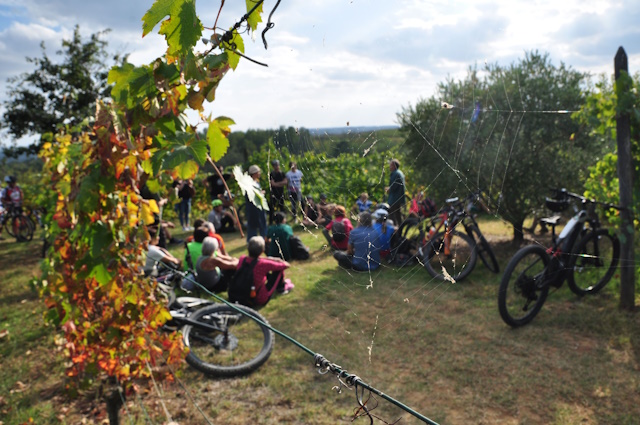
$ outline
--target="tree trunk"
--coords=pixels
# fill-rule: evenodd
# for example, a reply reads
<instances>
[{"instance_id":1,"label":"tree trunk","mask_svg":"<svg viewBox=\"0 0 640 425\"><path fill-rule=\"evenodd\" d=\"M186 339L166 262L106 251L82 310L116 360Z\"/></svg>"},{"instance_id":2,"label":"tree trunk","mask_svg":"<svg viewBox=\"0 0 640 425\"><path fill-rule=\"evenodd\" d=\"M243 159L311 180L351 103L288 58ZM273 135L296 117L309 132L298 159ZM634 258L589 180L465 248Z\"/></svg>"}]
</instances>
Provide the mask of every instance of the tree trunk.
<instances>
[{"instance_id":1,"label":"tree trunk","mask_svg":"<svg viewBox=\"0 0 640 425\"><path fill-rule=\"evenodd\" d=\"M106 408L110 425L119 425L119 411L123 404L123 394L120 392L118 383L111 377L107 386L105 394Z\"/></svg>"},{"instance_id":2,"label":"tree trunk","mask_svg":"<svg viewBox=\"0 0 640 425\"><path fill-rule=\"evenodd\" d=\"M523 240L524 232L523 226L524 220L518 220L520 221L510 223L513 225L513 244L518 246L522 244Z\"/></svg>"}]
</instances>

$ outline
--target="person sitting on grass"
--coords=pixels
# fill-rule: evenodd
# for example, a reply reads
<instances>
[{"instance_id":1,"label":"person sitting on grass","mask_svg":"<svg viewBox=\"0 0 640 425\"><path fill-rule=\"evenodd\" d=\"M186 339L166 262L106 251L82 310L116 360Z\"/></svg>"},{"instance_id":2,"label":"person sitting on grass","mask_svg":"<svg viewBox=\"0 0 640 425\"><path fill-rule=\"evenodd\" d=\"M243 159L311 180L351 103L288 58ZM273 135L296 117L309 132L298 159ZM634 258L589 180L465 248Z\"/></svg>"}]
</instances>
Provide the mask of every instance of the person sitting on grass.
<instances>
[{"instance_id":1,"label":"person sitting on grass","mask_svg":"<svg viewBox=\"0 0 640 425\"><path fill-rule=\"evenodd\" d=\"M210 291L217 293L226 291L231 280L236 271L239 261L235 258L218 252L218 244L217 240L211 237L205 237L202 243L202 254L196 262L197 282Z\"/></svg>"},{"instance_id":2,"label":"person sitting on grass","mask_svg":"<svg viewBox=\"0 0 640 425\"><path fill-rule=\"evenodd\" d=\"M320 200L317 205L317 209L318 217L316 223L319 225L325 226L332 221L332 219L335 209L336 205L327 202L327 198L325 194L320 194Z\"/></svg>"},{"instance_id":3,"label":"person sitting on grass","mask_svg":"<svg viewBox=\"0 0 640 425\"><path fill-rule=\"evenodd\" d=\"M166 266L179 268L182 266L182 262L165 249L158 246L159 242L159 236L157 228L147 228L150 238L148 245L148 250L146 254L146 260L143 269L145 275L157 276L158 272L158 263L161 263Z\"/></svg>"},{"instance_id":4,"label":"person sitting on grass","mask_svg":"<svg viewBox=\"0 0 640 425\"><path fill-rule=\"evenodd\" d=\"M185 264L185 270L195 270L195 266L197 259L201 256L202 246L202 242L205 237L209 236L209 230L203 226L196 228L193 232L193 241L185 243L185 256L184 260Z\"/></svg>"},{"instance_id":5,"label":"person sitting on grass","mask_svg":"<svg viewBox=\"0 0 640 425\"><path fill-rule=\"evenodd\" d=\"M286 218L285 213L279 211L274 214L274 219L275 225L269 226L267 233L267 255L274 257L279 257L289 262L292 258L290 247L290 238L294 235L291 227L286 222Z\"/></svg>"},{"instance_id":6,"label":"person sitting on grass","mask_svg":"<svg viewBox=\"0 0 640 425\"><path fill-rule=\"evenodd\" d=\"M356 201L356 203L354 207L355 212L358 214L365 211L370 211L371 206L372 208L373 203L369 198L368 194L364 191Z\"/></svg>"},{"instance_id":7,"label":"person sitting on grass","mask_svg":"<svg viewBox=\"0 0 640 425\"><path fill-rule=\"evenodd\" d=\"M228 210L223 209L223 201L220 199L214 199L211 204L212 206L212 210L208 216L208 221L214 224L215 228L217 229L217 233L231 233L236 231L234 225L235 222L233 214Z\"/></svg>"},{"instance_id":8,"label":"person sitting on grass","mask_svg":"<svg viewBox=\"0 0 640 425\"><path fill-rule=\"evenodd\" d=\"M254 236L249 239L248 246L248 256L240 256L237 273L242 273L240 269L244 267L253 267L253 285L250 290L243 285L233 285L240 283L236 281L228 287L229 301L235 302L252 307L257 307L266 305L275 293L286 294L290 292L294 287L290 280L284 278L284 271L291 266L288 262L279 258L269 257L261 257L265 249L265 240L260 236Z\"/></svg>"},{"instance_id":9,"label":"person sitting on grass","mask_svg":"<svg viewBox=\"0 0 640 425\"><path fill-rule=\"evenodd\" d=\"M305 199L304 212L302 224L304 226L310 226L317 227L317 221L319 217L318 212L318 208L312 196L308 195Z\"/></svg>"},{"instance_id":10,"label":"person sitting on grass","mask_svg":"<svg viewBox=\"0 0 640 425\"><path fill-rule=\"evenodd\" d=\"M372 215L375 220L373 224L373 227L379 235L378 240L378 245L380 249L380 254L382 258L387 259L390 253L390 244L391 238L396 230L392 221L388 220L388 211L382 208L378 208Z\"/></svg>"},{"instance_id":11,"label":"person sitting on grass","mask_svg":"<svg viewBox=\"0 0 640 425\"><path fill-rule=\"evenodd\" d=\"M350 232L353 230L353 226L348 218L346 218L346 210L344 206L338 205L335 209L334 215L335 217L323 230L323 235L332 249L346 251L348 247L348 240Z\"/></svg>"},{"instance_id":12,"label":"person sitting on grass","mask_svg":"<svg viewBox=\"0 0 640 425\"><path fill-rule=\"evenodd\" d=\"M369 271L377 269L380 264L380 249L378 240L379 236L377 231L372 226L372 214L366 211L359 214L359 226L350 232L347 251L335 251L334 256L340 266L347 269L354 269L360 271Z\"/></svg>"}]
</instances>

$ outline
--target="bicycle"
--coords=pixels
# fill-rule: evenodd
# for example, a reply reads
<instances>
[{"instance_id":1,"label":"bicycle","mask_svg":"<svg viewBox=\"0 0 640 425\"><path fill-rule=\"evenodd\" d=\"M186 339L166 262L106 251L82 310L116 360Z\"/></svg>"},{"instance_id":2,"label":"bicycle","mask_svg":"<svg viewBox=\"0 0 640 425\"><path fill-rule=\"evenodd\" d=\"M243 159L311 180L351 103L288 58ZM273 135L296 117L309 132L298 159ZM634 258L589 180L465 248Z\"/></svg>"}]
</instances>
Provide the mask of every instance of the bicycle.
<instances>
[{"instance_id":1,"label":"bicycle","mask_svg":"<svg viewBox=\"0 0 640 425\"><path fill-rule=\"evenodd\" d=\"M186 360L189 365L210 376L223 377L231 377L249 374L264 364L270 356L275 342L274 333L268 328L269 322L256 311L243 305L228 305L201 298L187 297L176 297L175 290L187 273L170 268L164 276L158 277L158 286L169 298L168 306L172 319L164 325L166 330L182 329L183 340L189 351Z\"/></svg>"},{"instance_id":2,"label":"bicycle","mask_svg":"<svg viewBox=\"0 0 640 425\"><path fill-rule=\"evenodd\" d=\"M572 291L579 296L598 293L612 278L619 261L620 243L617 237L601 226L599 219L594 209L598 205L611 209L621 210L619 206L595 201L562 189L556 191L554 199L547 198L545 204L551 211L561 212L567 209L571 199L581 202L580 210L574 203L575 214L565 226L561 233L556 238L555 229L560 216L544 219L545 224L552 227L552 246L547 249L539 245L531 245L520 248L508 263L501 281L498 294L498 305L500 314L505 323L513 327L523 326L531 321L542 308L551 287L560 288L565 280Z\"/></svg>"},{"instance_id":3,"label":"bicycle","mask_svg":"<svg viewBox=\"0 0 640 425\"><path fill-rule=\"evenodd\" d=\"M22 208L14 205L9 205L0 217L0 229L5 228L10 236L15 237L18 242L23 241L30 241L33 237L34 229L26 215L22 212Z\"/></svg>"},{"instance_id":4,"label":"bicycle","mask_svg":"<svg viewBox=\"0 0 640 425\"><path fill-rule=\"evenodd\" d=\"M437 279L459 281L463 279L472 271L477 261L477 252L474 241L466 235L454 229L453 223L459 220L455 215L460 214L452 207L451 202L456 202L458 198L452 198L445 201L449 205L441 210L434 216L425 218L419 217L408 218L401 225L392 238L391 260L402 267L415 261L421 264L431 276Z\"/></svg>"}]
</instances>

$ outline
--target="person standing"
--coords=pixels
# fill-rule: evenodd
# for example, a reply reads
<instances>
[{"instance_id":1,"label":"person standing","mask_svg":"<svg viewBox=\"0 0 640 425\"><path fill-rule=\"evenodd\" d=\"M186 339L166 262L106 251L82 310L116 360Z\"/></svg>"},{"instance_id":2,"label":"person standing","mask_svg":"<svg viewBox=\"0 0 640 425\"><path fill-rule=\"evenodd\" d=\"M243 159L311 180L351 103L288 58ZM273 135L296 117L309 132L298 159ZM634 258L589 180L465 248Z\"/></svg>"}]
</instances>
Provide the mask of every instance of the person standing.
<instances>
[{"instance_id":1,"label":"person standing","mask_svg":"<svg viewBox=\"0 0 640 425\"><path fill-rule=\"evenodd\" d=\"M280 211L285 212L285 199L284 190L288 183L285 173L283 173L280 167L280 160L273 160L271 163L273 169L270 173L270 208L269 225L273 224L275 211Z\"/></svg>"},{"instance_id":2,"label":"person standing","mask_svg":"<svg viewBox=\"0 0 640 425\"><path fill-rule=\"evenodd\" d=\"M247 242L254 236L260 234L263 238L267 238L267 225L266 212L260 207L249 201L248 195L247 197L245 194L247 223ZM253 180L254 187L257 192L263 193L260 184L261 170L256 164L249 166L248 173ZM257 199L256 202L260 202Z\"/></svg>"},{"instance_id":3,"label":"person standing","mask_svg":"<svg viewBox=\"0 0 640 425\"><path fill-rule=\"evenodd\" d=\"M294 162L290 162L289 165L290 170L285 174L288 184L288 189L289 195L291 202L292 213L295 219L297 217L298 210L302 199L301 182L303 177L303 173L297 169L297 164Z\"/></svg>"},{"instance_id":4,"label":"person standing","mask_svg":"<svg viewBox=\"0 0 640 425\"><path fill-rule=\"evenodd\" d=\"M229 179L232 176L229 174L224 174L224 170L223 166L218 166L220 174L216 173L210 175L205 179L204 183L208 190L211 200L219 199L226 191L225 185L225 181ZM222 175L222 178L219 176Z\"/></svg>"},{"instance_id":5,"label":"person standing","mask_svg":"<svg viewBox=\"0 0 640 425\"><path fill-rule=\"evenodd\" d=\"M388 204L390 205L389 216L396 226L400 226L403 220L402 213L402 209L405 203L405 177L400 169L400 162L396 159L392 159L389 164L389 168L391 172L390 177L389 186L384 189L388 194Z\"/></svg>"},{"instance_id":6,"label":"person standing","mask_svg":"<svg viewBox=\"0 0 640 425\"><path fill-rule=\"evenodd\" d=\"M190 215L192 198L195 196L195 189L193 184L193 180L187 179L188 180L183 180L178 189L178 197L180 198L179 207L179 219L183 230L194 230L189 225L190 219Z\"/></svg>"}]
</instances>

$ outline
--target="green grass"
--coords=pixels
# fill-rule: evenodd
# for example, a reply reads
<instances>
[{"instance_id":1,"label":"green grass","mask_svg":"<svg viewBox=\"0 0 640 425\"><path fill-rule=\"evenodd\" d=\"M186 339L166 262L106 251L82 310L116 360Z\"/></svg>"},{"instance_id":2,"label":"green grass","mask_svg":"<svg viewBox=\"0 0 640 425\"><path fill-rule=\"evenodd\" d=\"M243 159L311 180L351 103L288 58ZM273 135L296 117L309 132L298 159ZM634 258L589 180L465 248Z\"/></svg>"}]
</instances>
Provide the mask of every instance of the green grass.
<instances>
[{"instance_id":1,"label":"green grass","mask_svg":"<svg viewBox=\"0 0 640 425\"><path fill-rule=\"evenodd\" d=\"M515 331L502 322L497 311L497 288L501 277L488 272L480 262L468 278L456 285L432 280L420 266L401 269L385 267L370 274L340 270L324 246L319 230L294 229L310 247L313 257L307 262L294 262L287 274L297 286L289 295L274 298L261 312L273 326L382 391L436 421L449 424L488 423L539 424L632 424L640 417L640 318L618 310L618 286L614 281L599 295L577 299L566 286L550 294L545 306L531 324ZM38 272L36 259L30 258L38 243L18 244L8 239L0 242L0 277L3 282L0 300L0 328L9 330L9 336L0 340L0 422L17 425L33 418L36 423L77 423L84 417L88 423L101 423L104 407L95 395L88 394L72 401L62 392L64 363L54 342L55 330L42 323L43 307L27 283ZM278 336L269 362L249 377L221 380L207 378L185 365L178 376L196 402L216 424L279 423L322 424L349 423L357 405L354 391L344 390L341 395L331 389L339 383L335 376L318 374L312 357ZM128 398L128 413L122 412L123 423L167 422L160 403L164 401L174 421L185 423L205 422L178 384L161 383L163 397L142 383L140 396ZM512 231L499 220L484 217L479 224L496 249L502 270L514 252L508 243ZM401 424L421 423L379 397L374 414L390 423L402 417ZM231 255L244 254L245 244L238 234L224 237ZM170 249L181 258L183 248L176 246Z\"/></svg>"}]
</instances>

